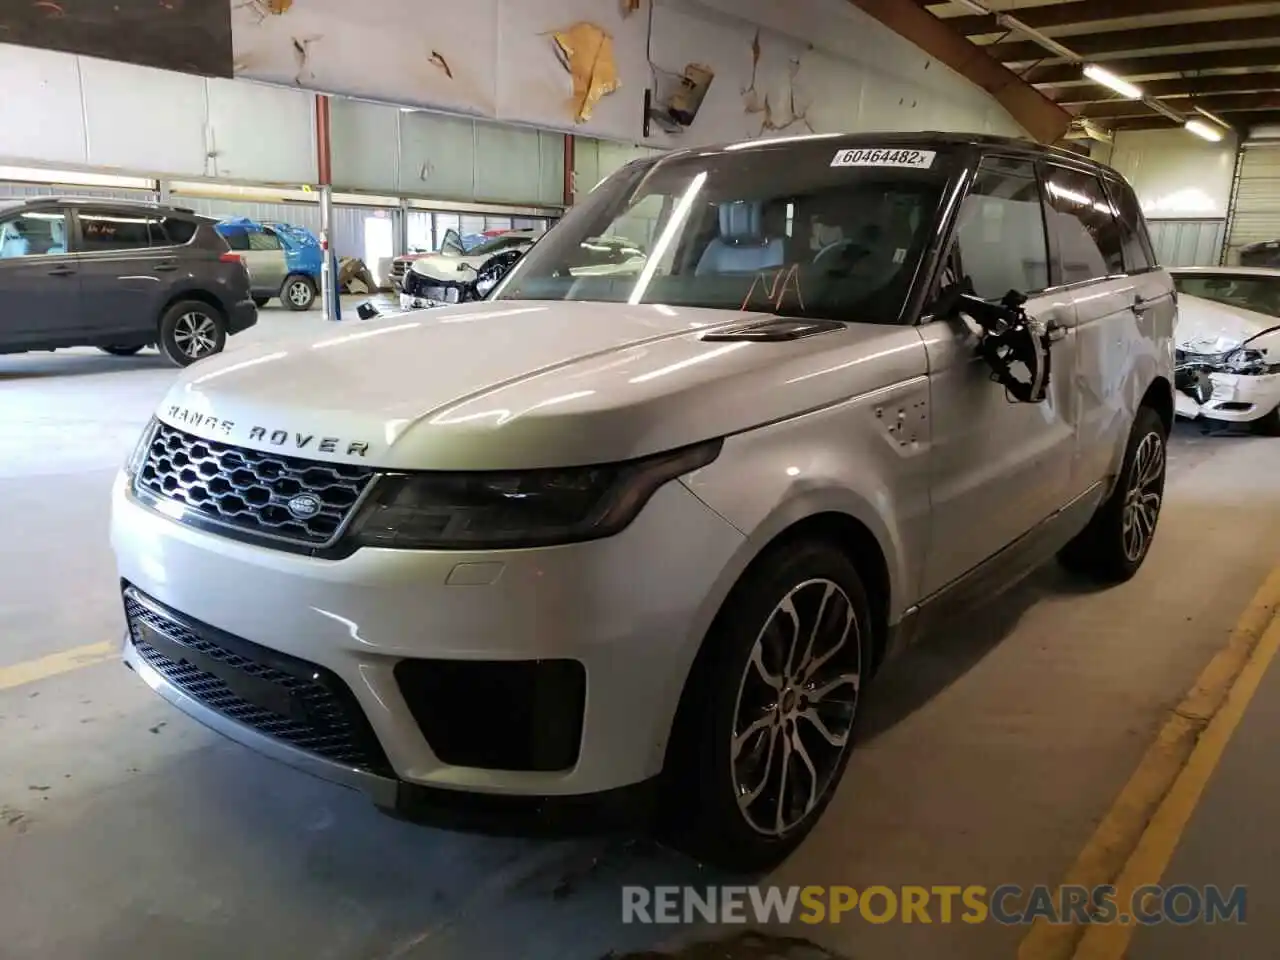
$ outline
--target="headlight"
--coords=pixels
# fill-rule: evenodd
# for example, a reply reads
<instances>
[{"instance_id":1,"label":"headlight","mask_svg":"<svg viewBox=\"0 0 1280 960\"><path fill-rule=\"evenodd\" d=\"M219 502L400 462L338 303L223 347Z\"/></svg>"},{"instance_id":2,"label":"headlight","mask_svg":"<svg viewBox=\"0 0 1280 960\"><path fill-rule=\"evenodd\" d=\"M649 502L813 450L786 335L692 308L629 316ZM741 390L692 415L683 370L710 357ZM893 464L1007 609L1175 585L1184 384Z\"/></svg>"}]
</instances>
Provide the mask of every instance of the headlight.
<instances>
[{"instance_id":1,"label":"headlight","mask_svg":"<svg viewBox=\"0 0 1280 960\"><path fill-rule=\"evenodd\" d=\"M1266 355L1258 350L1241 347L1230 352L1224 357L1224 366L1234 373L1247 374L1259 374L1265 372L1267 365Z\"/></svg>"},{"instance_id":2,"label":"headlight","mask_svg":"<svg viewBox=\"0 0 1280 960\"><path fill-rule=\"evenodd\" d=\"M156 418L152 417L146 426L125 463L124 470L131 481L145 461L159 423Z\"/></svg>"},{"instance_id":3,"label":"headlight","mask_svg":"<svg viewBox=\"0 0 1280 960\"><path fill-rule=\"evenodd\" d=\"M357 545L400 549L490 549L544 546L590 540L613 535L627 526L662 485L715 460L723 443L717 440L660 455L615 465L519 472L392 474L380 478L369 503L354 524L352 536Z\"/></svg>"}]
</instances>

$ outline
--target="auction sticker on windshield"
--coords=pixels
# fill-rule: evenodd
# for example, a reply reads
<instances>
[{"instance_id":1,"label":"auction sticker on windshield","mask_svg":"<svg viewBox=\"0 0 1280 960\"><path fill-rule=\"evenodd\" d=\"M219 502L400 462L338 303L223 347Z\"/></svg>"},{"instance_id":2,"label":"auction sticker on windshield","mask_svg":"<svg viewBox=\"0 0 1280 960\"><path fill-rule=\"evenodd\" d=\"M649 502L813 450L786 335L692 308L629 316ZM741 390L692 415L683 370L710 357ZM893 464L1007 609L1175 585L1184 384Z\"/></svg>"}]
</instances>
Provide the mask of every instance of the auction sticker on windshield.
<instances>
[{"instance_id":1,"label":"auction sticker on windshield","mask_svg":"<svg viewBox=\"0 0 1280 960\"><path fill-rule=\"evenodd\" d=\"M855 148L838 151L831 163L831 167L901 167L921 169L927 169L932 166L936 153L932 151L927 151L908 149L883 149Z\"/></svg>"}]
</instances>

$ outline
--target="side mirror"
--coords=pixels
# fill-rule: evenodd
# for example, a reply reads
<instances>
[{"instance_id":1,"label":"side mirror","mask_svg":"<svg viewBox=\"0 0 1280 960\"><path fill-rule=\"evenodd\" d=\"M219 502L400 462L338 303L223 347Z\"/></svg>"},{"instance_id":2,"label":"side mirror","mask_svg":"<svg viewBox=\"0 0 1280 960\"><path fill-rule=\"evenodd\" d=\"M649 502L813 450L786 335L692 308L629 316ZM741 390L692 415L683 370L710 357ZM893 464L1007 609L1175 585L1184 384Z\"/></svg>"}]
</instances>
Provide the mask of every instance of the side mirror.
<instances>
[{"instance_id":1,"label":"side mirror","mask_svg":"<svg viewBox=\"0 0 1280 960\"><path fill-rule=\"evenodd\" d=\"M1026 316L1023 307L1027 300L1026 296L1011 289L1000 301L994 302L982 299L968 292L960 293L954 308L956 312L971 317L988 334L1001 334L1010 328L1025 322Z\"/></svg>"}]
</instances>

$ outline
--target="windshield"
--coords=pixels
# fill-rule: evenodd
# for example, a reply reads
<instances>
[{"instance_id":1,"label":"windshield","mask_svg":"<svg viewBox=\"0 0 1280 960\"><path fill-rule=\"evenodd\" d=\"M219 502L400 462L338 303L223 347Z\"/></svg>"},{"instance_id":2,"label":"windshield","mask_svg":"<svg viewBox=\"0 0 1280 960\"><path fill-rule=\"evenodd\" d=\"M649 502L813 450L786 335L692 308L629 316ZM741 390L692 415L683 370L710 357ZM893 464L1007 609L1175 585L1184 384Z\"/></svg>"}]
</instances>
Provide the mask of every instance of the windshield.
<instances>
[{"instance_id":1,"label":"windshield","mask_svg":"<svg viewBox=\"0 0 1280 960\"><path fill-rule=\"evenodd\" d=\"M1275 317L1280 317L1280 277L1241 276L1205 274L1174 274L1175 288L1179 292Z\"/></svg>"},{"instance_id":2,"label":"windshield","mask_svg":"<svg viewBox=\"0 0 1280 960\"><path fill-rule=\"evenodd\" d=\"M783 146L678 156L654 163L632 164L607 179L530 250L495 291L492 299L625 302L757 311L789 316L883 323L897 322L936 220L951 165L948 154L914 150L844 150L831 143L793 142Z\"/></svg>"},{"instance_id":3,"label":"windshield","mask_svg":"<svg viewBox=\"0 0 1280 960\"><path fill-rule=\"evenodd\" d=\"M527 242L527 238L520 235L504 234L489 239L468 249L467 256L486 256L518 245Z\"/></svg>"}]
</instances>

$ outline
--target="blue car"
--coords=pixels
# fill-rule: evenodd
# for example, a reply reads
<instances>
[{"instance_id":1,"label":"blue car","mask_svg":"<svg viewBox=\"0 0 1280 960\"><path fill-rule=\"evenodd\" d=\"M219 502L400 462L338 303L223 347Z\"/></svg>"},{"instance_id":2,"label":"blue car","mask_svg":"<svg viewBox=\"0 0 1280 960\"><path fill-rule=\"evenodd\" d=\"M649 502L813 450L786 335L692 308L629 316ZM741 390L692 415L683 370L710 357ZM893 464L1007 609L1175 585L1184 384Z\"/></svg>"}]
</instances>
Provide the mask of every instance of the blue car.
<instances>
[{"instance_id":1,"label":"blue car","mask_svg":"<svg viewBox=\"0 0 1280 960\"><path fill-rule=\"evenodd\" d=\"M292 310L303 311L310 309L319 293L323 258L318 238L307 228L276 222L259 222L246 218L227 218L218 223L216 227L245 265L250 275L252 293L257 306L262 307L271 299L278 297L284 306Z\"/></svg>"}]
</instances>

